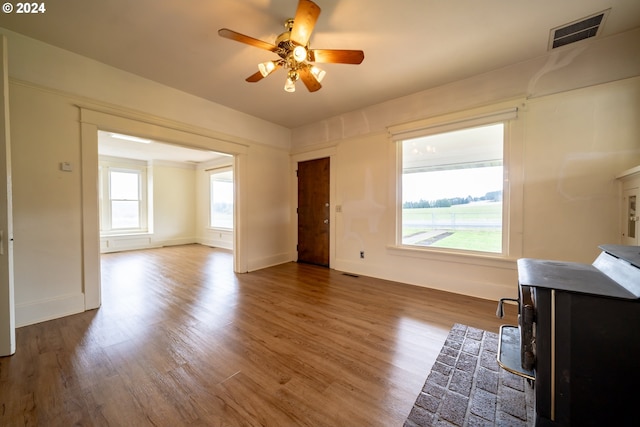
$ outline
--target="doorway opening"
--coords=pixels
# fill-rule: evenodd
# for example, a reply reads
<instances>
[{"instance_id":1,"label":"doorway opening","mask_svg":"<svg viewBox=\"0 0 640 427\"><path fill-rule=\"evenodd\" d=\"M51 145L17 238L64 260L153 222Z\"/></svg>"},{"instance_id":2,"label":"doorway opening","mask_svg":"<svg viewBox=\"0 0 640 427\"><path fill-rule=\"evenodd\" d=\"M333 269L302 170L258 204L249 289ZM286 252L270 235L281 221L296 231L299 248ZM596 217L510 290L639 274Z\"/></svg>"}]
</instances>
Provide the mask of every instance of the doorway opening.
<instances>
[{"instance_id":1,"label":"doorway opening","mask_svg":"<svg viewBox=\"0 0 640 427\"><path fill-rule=\"evenodd\" d=\"M234 183L233 179L234 157L228 154L167 143L131 135L98 130L98 157L100 254L192 244L200 244L228 251L233 258L234 244ZM228 265L233 272L233 261Z\"/></svg>"},{"instance_id":2,"label":"doorway opening","mask_svg":"<svg viewBox=\"0 0 640 427\"><path fill-rule=\"evenodd\" d=\"M100 131L130 135L161 141L169 146L177 146L202 151L213 151L226 155L233 165L234 175L234 212L233 247L233 273L243 273L248 271L245 225L246 219L245 211L246 207L243 186L246 181L246 167L248 146L233 140L225 139L179 122L169 122L156 116L142 116L128 112L115 114L109 111L80 107L81 124L82 202L82 275L84 307L85 311L101 307L100 261L101 245L100 236L98 178L99 150L98 136ZM150 225L156 234L159 228L158 218L154 217ZM166 193L172 196L181 194L177 190ZM164 199L165 203L173 204L172 199ZM195 175L203 176L203 172ZM154 206L159 202L155 199ZM155 186L158 175L154 181Z\"/></svg>"}]
</instances>

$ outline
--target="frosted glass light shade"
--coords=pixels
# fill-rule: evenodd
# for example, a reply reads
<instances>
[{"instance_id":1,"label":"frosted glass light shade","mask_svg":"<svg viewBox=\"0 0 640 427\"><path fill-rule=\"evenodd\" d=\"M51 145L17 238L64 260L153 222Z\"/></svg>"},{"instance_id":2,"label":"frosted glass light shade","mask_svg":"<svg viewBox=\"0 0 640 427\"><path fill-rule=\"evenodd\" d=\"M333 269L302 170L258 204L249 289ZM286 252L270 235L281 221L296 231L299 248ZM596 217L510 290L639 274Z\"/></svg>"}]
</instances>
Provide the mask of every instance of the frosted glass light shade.
<instances>
[{"instance_id":1,"label":"frosted glass light shade","mask_svg":"<svg viewBox=\"0 0 640 427\"><path fill-rule=\"evenodd\" d=\"M285 91L290 92L295 92L295 81L289 77L288 77L285 84L284 89Z\"/></svg>"},{"instance_id":2,"label":"frosted glass light shade","mask_svg":"<svg viewBox=\"0 0 640 427\"><path fill-rule=\"evenodd\" d=\"M315 66L312 66L310 72L311 70L312 75L315 77L318 82L321 82L325 76L327 72Z\"/></svg>"},{"instance_id":3,"label":"frosted glass light shade","mask_svg":"<svg viewBox=\"0 0 640 427\"><path fill-rule=\"evenodd\" d=\"M273 61L266 61L268 62L260 63L258 66L259 70L263 77L267 76L275 69L275 65Z\"/></svg>"}]
</instances>

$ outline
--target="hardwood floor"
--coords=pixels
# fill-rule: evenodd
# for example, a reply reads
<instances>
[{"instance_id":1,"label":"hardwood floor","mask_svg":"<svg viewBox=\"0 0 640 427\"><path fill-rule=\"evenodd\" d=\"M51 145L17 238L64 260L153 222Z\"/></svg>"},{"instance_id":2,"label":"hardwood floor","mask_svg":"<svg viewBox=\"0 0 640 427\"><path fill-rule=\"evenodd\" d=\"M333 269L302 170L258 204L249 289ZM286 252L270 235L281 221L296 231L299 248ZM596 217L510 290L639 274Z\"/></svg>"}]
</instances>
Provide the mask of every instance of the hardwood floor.
<instances>
[{"instance_id":1,"label":"hardwood floor","mask_svg":"<svg viewBox=\"0 0 640 427\"><path fill-rule=\"evenodd\" d=\"M328 269L294 262L238 276L232 272L232 253L197 245L102 255L102 308L16 330L17 354L0 359L0 426L402 426L453 323L462 323L496 332L500 324L514 321L516 307L508 306L506 319L495 319L495 303L367 277L353 277Z\"/></svg>"}]
</instances>

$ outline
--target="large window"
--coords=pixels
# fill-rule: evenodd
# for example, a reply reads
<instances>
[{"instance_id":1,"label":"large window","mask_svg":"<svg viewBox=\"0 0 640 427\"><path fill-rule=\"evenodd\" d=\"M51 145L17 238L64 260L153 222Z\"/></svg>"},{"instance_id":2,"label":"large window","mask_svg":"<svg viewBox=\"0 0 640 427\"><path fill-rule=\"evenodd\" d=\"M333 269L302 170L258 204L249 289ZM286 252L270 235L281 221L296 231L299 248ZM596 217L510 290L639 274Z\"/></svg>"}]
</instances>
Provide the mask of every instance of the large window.
<instances>
[{"instance_id":1,"label":"large window","mask_svg":"<svg viewBox=\"0 0 640 427\"><path fill-rule=\"evenodd\" d=\"M141 232L147 232L146 166L131 164L118 165L108 162L102 162L100 168L100 215L101 233L106 234L121 234Z\"/></svg>"},{"instance_id":2,"label":"large window","mask_svg":"<svg viewBox=\"0 0 640 427\"><path fill-rule=\"evenodd\" d=\"M503 253L503 184L504 180L503 163L505 123L499 122L438 132L431 132L424 136L415 136L400 140L402 156L401 177L402 199L400 237L402 245L490 253Z\"/></svg>"},{"instance_id":3,"label":"large window","mask_svg":"<svg viewBox=\"0 0 640 427\"><path fill-rule=\"evenodd\" d=\"M233 183L233 172L230 167L213 171L210 175L210 227L222 229L233 229L234 184Z\"/></svg>"}]
</instances>

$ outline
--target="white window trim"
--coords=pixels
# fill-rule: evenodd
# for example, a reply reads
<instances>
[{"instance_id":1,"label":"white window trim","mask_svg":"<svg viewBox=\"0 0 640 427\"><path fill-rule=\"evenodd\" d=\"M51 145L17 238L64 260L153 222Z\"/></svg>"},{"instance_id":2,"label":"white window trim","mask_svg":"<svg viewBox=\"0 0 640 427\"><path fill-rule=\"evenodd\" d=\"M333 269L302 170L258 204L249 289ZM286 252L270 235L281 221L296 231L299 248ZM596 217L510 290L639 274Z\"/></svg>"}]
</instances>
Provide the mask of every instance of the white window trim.
<instances>
[{"instance_id":1,"label":"white window trim","mask_svg":"<svg viewBox=\"0 0 640 427\"><path fill-rule=\"evenodd\" d=\"M518 117L518 107L511 107L509 108L475 114L469 112L467 116L459 117L456 115L449 118L444 118L428 119L411 123L389 127L388 130L392 141L397 142L404 140L444 133L447 132L497 123L512 120Z\"/></svg>"},{"instance_id":2,"label":"white window trim","mask_svg":"<svg viewBox=\"0 0 640 427\"><path fill-rule=\"evenodd\" d=\"M472 264L485 265L487 261L497 263L496 266L512 267L513 260L519 258L522 251L522 179L514 177L522 174L522 159L517 158L522 155L520 128L516 124L519 113L525 105L524 99L518 98L491 105L387 127L390 143L390 158L393 163L390 168L390 205L395 207L395 217L390 229L387 249L394 255L434 259ZM401 243L402 227L402 149L400 141L408 139L489 124L503 122L505 126L505 136L503 152L504 177L503 194L503 253L496 253L405 245ZM518 150L513 150L514 145L518 146Z\"/></svg>"},{"instance_id":3,"label":"white window trim","mask_svg":"<svg viewBox=\"0 0 640 427\"><path fill-rule=\"evenodd\" d=\"M149 208L151 201L149 197L148 184L150 177L148 166L146 162L139 161L128 159L102 158L100 161L99 171L101 185L99 191L101 222L100 220L100 235L106 237L150 234ZM140 194L140 227L132 228L125 228L111 229L111 210L109 192L109 173L112 171L136 172L139 174Z\"/></svg>"}]
</instances>

